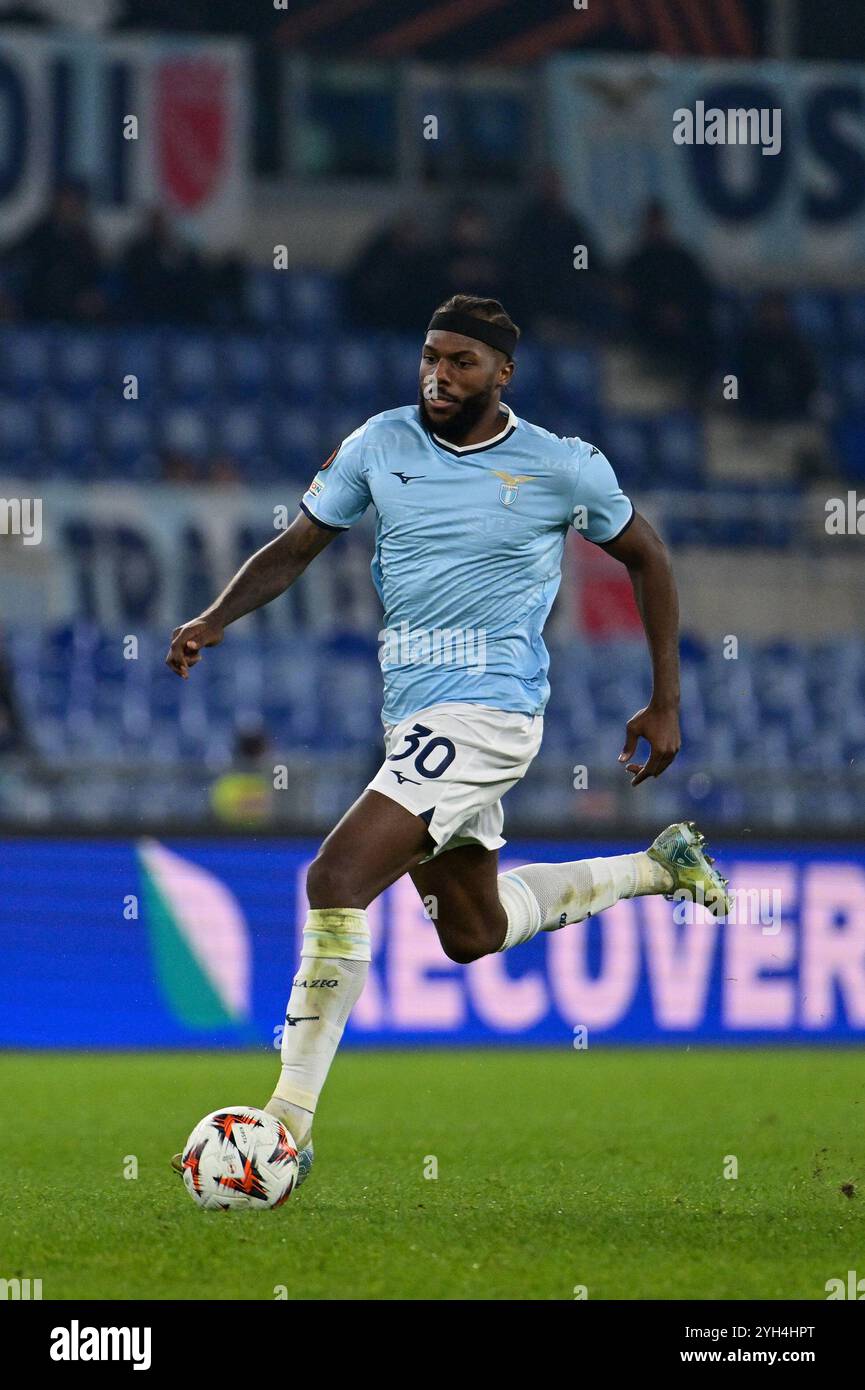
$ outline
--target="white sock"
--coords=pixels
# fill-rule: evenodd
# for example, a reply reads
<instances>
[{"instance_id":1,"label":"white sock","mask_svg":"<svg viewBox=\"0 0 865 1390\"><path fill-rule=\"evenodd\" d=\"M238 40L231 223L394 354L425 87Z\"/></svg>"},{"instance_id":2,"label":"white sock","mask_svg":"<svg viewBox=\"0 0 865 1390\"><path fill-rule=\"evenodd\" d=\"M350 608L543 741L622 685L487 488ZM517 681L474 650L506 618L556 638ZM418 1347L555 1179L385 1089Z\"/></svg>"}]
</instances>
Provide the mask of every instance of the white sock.
<instances>
[{"instance_id":1,"label":"white sock","mask_svg":"<svg viewBox=\"0 0 865 1390\"><path fill-rule=\"evenodd\" d=\"M317 1102L351 1010L363 990L370 959L370 942L366 911L359 909L310 909L304 928L302 956L289 999L281 1047L282 1070L275 1091L265 1109L284 1121L300 1148L308 1139Z\"/></svg>"},{"instance_id":2,"label":"white sock","mask_svg":"<svg viewBox=\"0 0 865 1390\"><path fill-rule=\"evenodd\" d=\"M498 881L500 899L506 911L508 924L504 940L499 950L503 951L533 938L539 930L550 931L599 913L621 899L649 894L671 892L674 885L670 872L644 852L582 860L565 863L527 865L500 875Z\"/></svg>"}]
</instances>

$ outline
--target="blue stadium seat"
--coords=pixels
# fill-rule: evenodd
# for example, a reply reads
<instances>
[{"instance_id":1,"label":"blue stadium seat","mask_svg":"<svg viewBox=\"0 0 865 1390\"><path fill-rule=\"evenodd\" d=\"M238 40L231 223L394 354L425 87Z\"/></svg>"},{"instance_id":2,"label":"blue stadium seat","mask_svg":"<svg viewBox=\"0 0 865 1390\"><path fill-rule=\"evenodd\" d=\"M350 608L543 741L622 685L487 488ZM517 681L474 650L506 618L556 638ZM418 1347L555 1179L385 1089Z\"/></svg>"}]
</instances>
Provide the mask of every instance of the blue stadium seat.
<instances>
[{"instance_id":1,"label":"blue stadium seat","mask_svg":"<svg viewBox=\"0 0 865 1390\"><path fill-rule=\"evenodd\" d=\"M836 451L844 473L848 479L855 482L865 478L865 413L848 415L836 422L832 432Z\"/></svg>"},{"instance_id":2,"label":"blue stadium seat","mask_svg":"<svg viewBox=\"0 0 865 1390\"><path fill-rule=\"evenodd\" d=\"M652 476L652 424L641 418L622 415L607 415L599 429L597 437L594 441L608 457L619 480L625 490L639 485L645 481L656 481Z\"/></svg>"},{"instance_id":3,"label":"blue stadium seat","mask_svg":"<svg viewBox=\"0 0 865 1390\"><path fill-rule=\"evenodd\" d=\"M146 401L139 400L130 401L124 400L115 401L102 407L100 434L102 447L110 459L121 472L126 472L128 468L153 450L155 443L155 426L153 410Z\"/></svg>"},{"instance_id":4,"label":"blue stadium seat","mask_svg":"<svg viewBox=\"0 0 865 1390\"><path fill-rule=\"evenodd\" d=\"M166 361L165 334L156 328L143 328L116 329L105 333L106 357L105 380L109 398L122 398L124 378L134 375L137 379L138 401L152 403L160 394L170 392L170 382L167 378Z\"/></svg>"},{"instance_id":5,"label":"blue stadium seat","mask_svg":"<svg viewBox=\"0 0 865 1390\"><path fill-rule=\"evenodd\" d=\"M295 337L282 336L273 342L273 388L278 403L295 407L314 406L320 409L333 393L329 377L329 358L325 345L321 343L301 343Z\"/></svg>"},{"instance_id":6,"label":"blue stadium seat","mask_svg":"<svg viewBox=\"0 0 865 1390\"><path fill-rule=\"evenodd\" d=\"M40 447L40 424L37 410L32 402L24 402L11 395L2 395L0 399L0 440L2 444L2 467L27 476L35 469L42 458Z\"/></svg>"},{"instance_id":7,"label":"blue stadium seat","mask_svg":"<svg viewBox=\"0 0 865 1390\"><path fill-rule=\"evenodd\" d=\"M88 403L52 394L44 399L41 405L41 412L44 444L47 453L71 471L79 475L86 466L87 459L96 449L96 436L94 414Z\"/></svg>"},{"instance_id":8,"label":"blue stadium seat","mask_svg":"<svg viewBox=\"0 0 865 1390\"><path fill-rule=\"evenodd\" d=\"M839 331L838 299L834 294L820 291L800 291L792 296L791 305L793 319L801 331L810 342L822 348L831 346L838 340Z\"/></svg>"},{"instance_id":9,"label":"blue stadium seat","mask_svg":"<svg viewBox=\"0 0 865 1390\"><path fill-rule=\"evenodd\" d=\"M584 407L563 407L557 396L546 392L536 399L535 409L523 412L523 417L562 438L579 438L594 444L601 433L596 412Z\"/></svg>"},{"instance_id":10,"label":"blue stadium seat","mask_svg":"<svg viewBox=\"0 0 865 1390\"><path fill-rule=\"evenodd\" d=\"M269 387L271 376L272 348L260 340L247 335L232 334L227 337L222 348L222 385L227 392L245 399L262 397Z\"/></svg>"},{"instance_id":11,"label":"blue stadium seat","mask_svg":"<svg viewBox=\"0 0 865 1390\"><path fill-rule=\"evenodd\" d=\"M165 342L166 354L166 389L177 403L201 403L210 401L218 396L220 388L219 356L217 338L213 334L176 332L166 336Z\"/></svg>"},{"instance_id":12,"label":"blue stadium seat","mask_svg":"<svg viewBox=\"0 0 865 1390\"><path fill-rule=\"evenodd\" d=\"M52 383L58 345L57 332L52 328L18 325L13 328L7 327L0 328L0 384L7 390L14 390L16 394L40 391Z\"/></svg>"},{"instance_id":13,"label":"blue stadium seat","mask_svg":"<svg viewBox=\"0 0 865 1390\"><path fill-rule=\"evenodd\" d=\"M340 312L340 289L336 278L326 273L308 270L275 272L282 284L284 319L292 329L315 333L334 327L338 323Z\"/></svg>"},{"instance_id":14,"label":"blue stadium seat","mask_svg":"<svg viewBox=\"0 0 865 1390\"><path fill-rule=\"evenodd\" d=\"M382 368L386 347L377 335L342 335L334 342L328 363L329 398L338 406L355 408L365 418L393 406L393 398Z\"/></svg>"},{"instance_id":15,"label":"blue stadium seat","mask_svg":"<svg viewBox=\"0 0 865 1390\"><path fill-rule=\"evenodd\" d=\"M419 339L416 335L387 333L382 335L380 345L382 363L384 368L383 377L387 388L392 394L393 407L414 404L418 397L421 356Z\"/></svg>"},{"instance_id":16,"label":"blue stadium seat","mask_svg":"<svg viewBox=\"0 0 865 1390\"><path fill-rule=\"evenodd\" d=\"M162 448L194 457L200 457L207 453L210 446L210 421L208 412L186 406L170 406L158 412L157 423L157 437Z\"/></svg>"},{"instance_id":17,"label":"blue stadium seat","mask_svg":"<svg viewBox=\"0 0 865 1390\"><path fill-rule=\"evenodd\" d=\"M550 391L555 394L561 407L568 411L590 410L597 404L601 396L600 374L597 354L591 350L566 347L560 347L546 355L547 379Z\"/></svg>"},{"instance_id":18,"label":"blue stadium seat","mask_svg":"<svg viewBox=\"0 0 865 1390\"><path fill-rule=\"evenodd\" d=\"M247 272L244 288L244 304L249 317L255 322L265 326L277 325L283 321L285 314L283 295L283 272L279 272L271 267L252 267Z\"/></svg>"},{"instance_id":19,"label":"blue stadium seat","mask_svg":"<svg viewBox=\"0 0 865 1390\"><path fill-rule=\"evenodd\" d=\"M106 352L106 338L104 333L94 330L70 329L57 334L56 358L52 365L52 380L56 386L78 397L92 396L104 385L109 362ZM121 385L118 379L117 386L119 391Z\"/></svg>"},{"instance_id":20,"label":"blue stadium seat","mask_svg":"<svg viewBox=\"0 0 865 1390\"><path fill-rule=\"evenodd\" d=\"M654 459L653 478L661 486L671 485L689 487L702 481L704 450L702 423L699 417L691 411L670 412L656 421L654 428Z\"/></svg>"},{"instance_id":21,"label":"blue stadium seat","mask_svg":"<svg viewBox=\"0 0 865 1390\"><path fill-rule=\"evenodd\" d=\"M532 422L546 427L545 420L536 417L538 404L549 368L544 351L539 347L525 340L519 347L517 368L511 383L504 393L503 400L511 406L517 415L528 419Z\"/></svg>"},{"instance_id":22,"label":"blue stadium seat","mask_svg":"<svg viewBox=\"0 0 865 1390\"><path fill-rule=\"evenodd\" d=\"M316 462L316 469L320 466L335 448L361 425L367 417L361 409L345 406L328 412L326 426L320 437L319 452Z\"/></svg>"},{"instance_id":23,"label":"blue stadium seat","mask_svg":"<svg viewBox=\"0 0 865 1390\"><path fill-rule=\"evenodd\" d=\"M223 407L215 411L213 417L213 447L218 451L233 457L243 464L265 452L268 442L265 414L259 406L236 404Z\"/></svg>"},{"instance_id":24,"label":"blue stadium seat","mask_svg":"<svg viewBox=\"0 0 865 1390\"><path fill-rule=\"evenodd\" d=\"M270 450L279 462L284 476L302 478L308 481L340 441L335 432L328 448L322 443L319 412L314 409L284 406L276 406L269 415Z\"/></svg>"},{"instance_id":25,"label":"blue stadium seat","mask_svg":"<svg viewBox=\"0 0 865 1390\"><path fill-rule=\"evenodd\" d=\"M865 351L865 293L849 293L841 297L839 308L839 325L842 344L849 352Z\"/></svg>"},{"instance_id":26,"label":"blue stadium seat","mask_svg":"<svg viewBox=\"0 0 865 1390\"><path fill-rule=\"evenodd\" d=\"M852 412L865 412L865 354L847 356L840 364L839 377L840 394L843 407Z\"/></svg>"}]
</instances>

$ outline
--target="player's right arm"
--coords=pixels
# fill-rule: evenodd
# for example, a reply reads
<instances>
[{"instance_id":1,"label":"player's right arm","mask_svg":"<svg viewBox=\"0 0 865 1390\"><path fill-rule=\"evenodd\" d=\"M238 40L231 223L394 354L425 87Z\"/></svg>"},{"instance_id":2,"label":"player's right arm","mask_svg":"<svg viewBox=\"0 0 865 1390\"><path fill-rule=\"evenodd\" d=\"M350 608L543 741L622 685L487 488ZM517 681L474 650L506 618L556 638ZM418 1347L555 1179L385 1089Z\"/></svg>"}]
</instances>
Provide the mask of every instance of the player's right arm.
<instances>
[{"instance_id":1,"label":"player's right arm","mask_svg":"<svg viewBox=\"0 0 865 1390\"><path fill-rule=\"evenodd\" d=\"M247 560L222 593L202 614L174 630L165 663L184 679L188 678L190 668L200 660L202 648L218 645L222 641L225 627L239 618L271 601L287 590L315 557L338 535L340 531L317 524L301 511L288 528Z\"/></svg>"},{"instance_id":2,"label":"player's right arm","mask_svg":"<svg viewBox=\"0 0 865 1390\"><path fill-rule=\"evenodd\" d=\"M200 660L201 649L221 643L226 626L282 594L337 534L353 525L362 516L371 499L364 468L365 424L350 434L321 467L300 502L300 513L283 534L250 557L215 602L202 614L174 631L166 662L180 677L188 678L190 668Z\"/></svg>"}]
</instances>

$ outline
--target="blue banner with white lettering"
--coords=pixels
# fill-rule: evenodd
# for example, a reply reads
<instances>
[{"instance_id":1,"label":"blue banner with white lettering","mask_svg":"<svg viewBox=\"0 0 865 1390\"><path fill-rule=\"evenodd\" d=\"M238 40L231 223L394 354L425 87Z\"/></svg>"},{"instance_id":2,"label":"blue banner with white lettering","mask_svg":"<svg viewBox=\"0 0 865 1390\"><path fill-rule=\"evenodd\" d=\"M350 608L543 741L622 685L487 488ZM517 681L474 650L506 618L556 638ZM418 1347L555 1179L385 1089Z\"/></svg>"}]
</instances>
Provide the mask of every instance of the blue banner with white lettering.
<instances>
[{"instance_id":1,"label":"blue banner with white lettering","mask_svg":"<svg viewBox=\"0 0 865 1390\"><path fill-rule=\"evenodd\" d=\"M849 1041L865 1032L865 846L825 849L719 846L719 862L732 881L733 907L727 923L657 896L624 901L597 917L463 967L444 957L435 932L435 903L423 903L406 877L369 908L373 955L367 985L348 1026L345 1045L606 1042L635 1043ZM0 1044L7 1047L98 1048L278 1046L306 910L305 873L317 847L312 841L72 841L19 839L5 842L0 859ZM618 853L635 846L522 842L507 845L501 867Z\"/></svg>"}]
</instances>

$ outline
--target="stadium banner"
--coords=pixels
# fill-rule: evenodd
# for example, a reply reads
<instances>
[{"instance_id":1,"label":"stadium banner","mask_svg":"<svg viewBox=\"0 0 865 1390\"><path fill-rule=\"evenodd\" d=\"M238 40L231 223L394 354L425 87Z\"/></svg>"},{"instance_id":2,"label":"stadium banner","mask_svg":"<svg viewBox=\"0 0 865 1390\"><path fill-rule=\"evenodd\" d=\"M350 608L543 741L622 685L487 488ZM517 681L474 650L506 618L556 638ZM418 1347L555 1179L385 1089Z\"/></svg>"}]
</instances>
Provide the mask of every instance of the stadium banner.
<instances>
[{"instance_id":1,"label":"stadium banner","mask_svg":"<svg viewBox=\"0 0 865 1390\"><path fill-rule=\"evenodd\" d=\"M777 277L808 272L825 278L865 270L865 70L859 65L769 62L706 62L560 56L547 67L551 145L570 200L609 255L623 257L633 248L647 201L658 198L672 211L673 231L723 274Z\"/></svg>"},{"instance_id":2,"label":"stadium banner","mask_svg":"<svg viewBox=\"0 0 865 1390\"><path fill-rule=\"evenodd\" d=\"M10 28L0 33L0 237L7 245L46 211L53 189L65 179L83 180L90 189L100 231L111 237L127 236L134 229L143 209L163 207L191 239L216 250L232 245L243 230L248 178L248 62L246 46L240 41L192 37L104 37L68 32L41 34Z\"/></svg>"},{"instance_id":3,"label":"stadium banner","mask_svg":"<svg viewBox=\"0 0 865 1390\"><path fill-rule=\"evenodd\" d=\"M659 896L624 901L590 921L539 936L526 946L461 967L444 957L432 921L436 904L422 901L406 877L369 908L373 958L367 985L347 1027L346 1046L516 1043L579 1048L612 1044L775 1043L849 1042L865 1034L865 847L814 848L720 845L718 859L734 890L732 917L720 925L699 908L687 914ZM7 839L0 856L0 1047L52 1048L278 1047L306 911L305 874L317 845L303 840L51 840ZM508 844L501 867L622 852L630 846L532 841Z\"/></svg>"},{"instance_id":4,"label":"stadium banner","mask_svg":"<svg viewBox=\"0 0 865 1390\"><path fill-rule=\"evenodd\" d=\"M293 522L306 482L289 477L280 487L145 486L116 481L86 485L51 482L38 486L39 499L32 499L33 483L5 474L0 460L0 497L38 501L39 547L23 542L0 547L0 578L7 612L16 623L61 626L83 620L117 632L150 628L166 637L185 614L200 612L253 552ZM382 625L382 609L369 572L374 549L374 513L372 508L328 553L328 565L311 565L298 586L248 620L274 634L352 632L374 640ZM544 629L548 641L582 632L589 636L631 635L640 628L627 577L619 563L571 531L563 557L561 594Z\"/></svg>"}]
</instances>

